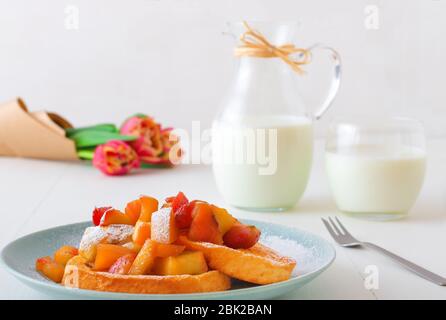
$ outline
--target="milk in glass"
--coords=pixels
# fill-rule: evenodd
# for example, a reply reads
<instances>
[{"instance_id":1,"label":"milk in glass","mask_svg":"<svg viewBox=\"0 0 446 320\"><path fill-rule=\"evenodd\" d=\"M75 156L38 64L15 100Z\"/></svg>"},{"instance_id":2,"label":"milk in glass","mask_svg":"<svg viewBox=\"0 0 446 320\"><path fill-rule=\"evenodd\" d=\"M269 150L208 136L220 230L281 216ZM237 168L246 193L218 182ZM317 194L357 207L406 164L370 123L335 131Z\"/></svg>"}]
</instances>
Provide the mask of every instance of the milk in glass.
<instances>
[{"instance_id":1,"label":"milk in glass","mask_svg":"<svg viewBox=\"0 0 446 320\"><path fill-rule=\"evenodd\" d=\"M370 213L403 214L410 210L416 199L422 186L426 165L426 155L424 150L414 147L399 146L392 148L382 146L364 145L351 146L348 150L341 152L326 151L326 168L334 198L340 211L355 213Z\"/></svg>"}]
</instances>

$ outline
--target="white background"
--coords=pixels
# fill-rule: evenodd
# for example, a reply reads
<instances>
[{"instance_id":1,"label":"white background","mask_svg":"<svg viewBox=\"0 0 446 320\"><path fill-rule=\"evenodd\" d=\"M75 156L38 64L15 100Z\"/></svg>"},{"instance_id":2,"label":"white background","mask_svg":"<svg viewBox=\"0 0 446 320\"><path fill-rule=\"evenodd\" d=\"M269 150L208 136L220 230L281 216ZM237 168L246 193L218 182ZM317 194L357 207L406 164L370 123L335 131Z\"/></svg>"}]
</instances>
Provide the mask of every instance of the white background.
<instances>
[{"instance_id":1,"label":"white background","mask_svg":"<svg viewBox=\"0 0 446 320\"><path fill-rule=\"evenodd\" d=\"M410 116L424 121L430 136L446 135L445 84L446 65L444 58L446 51L446 1L442 0L316 0L308 1L286 0L73 0L0 0L0 102L22 95L31 109L48 109L60 113L77 125L108 121L119 122L133 112L145 112L154 116L165 124L190 129L192 120L202 120L204 128L209 125L231 80L235 59L232 55L233 39L222 34L226 29L225 22L235 20L295 20L301 23L296 39L297 46L308 46L315 42L323 42L336 48L343 56L344 70L342 88L334 105L317 129L319 136L323 134L326 123L331 117L353 112ZM310 108L314 108L326 89L326 81L313 79L310 65L307 85L304 90ZM370 6L378 8L379 18L379 29L366 29L367 10ZM79 14L79 28L74 30L66 27L73 5Z\"/></svg>"}]
</instances>

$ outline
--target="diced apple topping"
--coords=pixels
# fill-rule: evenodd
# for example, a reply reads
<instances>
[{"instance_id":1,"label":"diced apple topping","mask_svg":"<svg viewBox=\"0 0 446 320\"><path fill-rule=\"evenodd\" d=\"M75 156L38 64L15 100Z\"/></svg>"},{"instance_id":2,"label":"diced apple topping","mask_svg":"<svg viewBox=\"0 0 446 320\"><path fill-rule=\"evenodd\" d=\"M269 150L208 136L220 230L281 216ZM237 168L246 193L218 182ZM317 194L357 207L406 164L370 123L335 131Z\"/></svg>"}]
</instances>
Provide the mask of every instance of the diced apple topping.
<instances>
[{"instance_id":1,"label":"diced apple topping","mask_svg":"<svg viewBox=\"0 0 446 320\"><path fill-rule=\"evenodd\" d=\"M125 209L125 213L133 222L134 225L138 220L146 222L150 222L152 213L158 210L158 201L154 198L147 196L141 196L140 198L132 201L127 204Z\"/></svg>"},{"instance_id":2,"label":"diced apple topping","mask_svg":"<svg viewBox=\"0 0 446 320\"><path fill-rule=\"evenodd\" d=\"M181 245L168 244L156 243L155 249L155 253L156 257L158 257L162 258L172 256L176 256L180 254L185 250L185 246Z\"/></svg>"},{"instance_id":3,"label":"diced apple topping","mask_svg":"<svg viewBox=\"0 0 446 320\"><path fill-rule=\"evenodd\" d=\"M132 239L134 243L142 246L146 240L150 238L151 234L151 222L137 221L132 238Z\"/></svg>"},{"instance_id":4,"label":"diced apple topping","mask_svg":"<svg viewBox=\"0 0 446 320\"><path fill-rule=\"evenodd\" d=\"M195 204L194 209L192 214L193 218L188 234L188 236L191 240L196 241L210 242L216 244L223 244L222 234L220 233L218 224L215 218L210 205L206 203L199 202Z\"/></svg>"},{"instance_id":5,"label":"diced apple topping","mask_svg":"<svg viewBox=\"0 0 446 320\"><path fill-rule=\"evenodd\" d=\"M141 202L139 198L128 203L127 204L125 208L125 213L135 224L138 219L139 219L141 211Z\"/></svg>"},{"instance_id":6,"label":"diced apple topping","mask_svg":"<svg viewBox=\"0 0 446 320\"><path fill-rule=\"evenodd\" d=\"M124 213L116 209L108 209L103 215L100 221L100 226L107 226L115 224L118 224L133 225L134 223L130 217Z\"/></svg>"},{"instance_id":7,"label":"diced apple topping","mask_svg":"<svg viewBox=\"0 0 446 320\"><path fill-rule=\"evenodd\" d=\"M77 255L78 255L78 249L72 246L71 246L65 245L67 246L63 246L57 250L54 254L54 261L62 265L66 265L69 260L73 257Z\"/></svg>"},{"instance_id":8,"label":"diced apple topping","mask_svg":"<svg viewBox=\"0 0 446 320\"><path fill-rule=\"evenodd\" d=\"M204 273L208 271L208 267L206 261L202 252L196 251L186 251L176 256L171 256L163 258L157 258L153 269L155 274L162 275L181 275L185 274L194 275Z\"/></svg>"},{"instance_id":9,"label":"diced apple topping","mask_svg":"<svg viewBox=\"0 0 446 320\"><path fill-rule=\"evenodd\" d=\"M99 244L97 247L97 252L96 257L94 263L94 270L101 271L107 270L122 256L135 253L131 250L120 245L104 244Z\"/></svg>"},{"instance_id":10,"label":"diced apple topping","mask_svg":"<svg viewBox=\"0 0 446 320\"><path fill-rule=\"evenodd\" d=\"M45 257L37 258L35 267L38 272L39 272L51 280L57 283L61 283L64 273L64 265L58 263L54 261L51 257L47 256Z\"/></svg>"},{"instance_id":11,"label":"diced apple topping","mask_svg":"<svg viewBox=\"0 0 446 320\"><path fill-rule=\"evenodd\" d=\"M214 217L217 222L220 233L223 235L233 226L237 223L238 223L237 219L232 216L226 209L220 208L214 205L211 205L212 211L214 215Z\"/></svg>"},{"instance_id":12,"label":"diced apple topping","mask_svg":"<svg viewBox=\"0 0 446 320\"><path fill-rule=\"evenodd\" d=\"M122 246L127 248L131 250L135 253L137 253L141 250L142 246L142 245L137 244L133 242L129 242L122 245Z\"/></svg>"},{"instance_id":13,"label":"diced apple topping","mask_svg":"<svg viewBox=\"0 0 446 320\"><path fill-rule=\"evenodd\" d=\"M155 258L155 244L153 240L147 239L134 261L128 273L128 274L133 275L143 275L147 273L152 269Z\"/></svg>"},{"instance_id":14,"label":"diced apple topping","mask_svg":"<svg viewBox=\"0 0 446 320\"><path fill-rule=\"evenodd\" d=\"M141 206L141 213L139 219L140 221L149 222L151 221L152 214L158 210L158 200L154 198L147 196L143 196L140 198Z\"/></svg>"}]
</instances>

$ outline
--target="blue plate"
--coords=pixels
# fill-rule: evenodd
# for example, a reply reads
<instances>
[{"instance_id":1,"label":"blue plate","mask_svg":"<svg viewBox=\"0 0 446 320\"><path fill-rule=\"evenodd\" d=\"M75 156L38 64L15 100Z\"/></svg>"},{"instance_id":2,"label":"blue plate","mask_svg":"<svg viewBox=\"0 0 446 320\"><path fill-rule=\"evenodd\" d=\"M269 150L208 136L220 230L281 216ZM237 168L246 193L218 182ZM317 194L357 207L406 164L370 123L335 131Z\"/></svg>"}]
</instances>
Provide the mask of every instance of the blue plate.
<instances>
[{"instance_id":1,"label":"blue plate","mask_svg":"<svg viewBox=\"0 0 446 320\"><path fill-rule=\"evenodd\" d=\"M137 294L115 293L78 289L67 288L51 282L35 271L35 261L38 257L50 255L62 245L69 245L78 246L81 237L85 228L91 226L91 222L85 222L57 227L33 233L13 241L2 250L1 261L7 270L27 285L43 293L56 298L83 299L268 299L275 298L301 287L315 278L331 265L335 257L335 251L332 245L318 236L301 230L280 225L252 220L243 220L244 223L255 225L262 231L261 241L285 255L291 256L297 260L297 265L290 280L268 285L256 285L234 280L231 290L219 292L192 294Z\"/></svg>"}]
</instances>

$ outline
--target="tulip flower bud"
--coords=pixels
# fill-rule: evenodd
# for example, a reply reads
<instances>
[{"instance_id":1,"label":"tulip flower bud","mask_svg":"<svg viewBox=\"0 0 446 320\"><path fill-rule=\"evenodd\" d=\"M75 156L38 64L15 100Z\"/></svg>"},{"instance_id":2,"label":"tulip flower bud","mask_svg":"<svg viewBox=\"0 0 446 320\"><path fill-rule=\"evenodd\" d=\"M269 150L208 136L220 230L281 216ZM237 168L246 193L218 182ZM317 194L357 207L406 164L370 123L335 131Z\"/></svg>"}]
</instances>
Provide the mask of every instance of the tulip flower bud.
<instances>
[{"instance_id":1,"label":"tulip flower bud","mask_svg":"<svg viewBox=\"0 0 446 320\"><path fill-rule=\"evenodd\" d=\"M139 167L139 159L137 153L126 143L122 141L116 140L111 140L104 144L98 146L95 150L93 158L93 165L104 173L108 175L122 175L126 174L133 169Z\"/></svg>"},{"instance_id":2,"label":"tulip flower bud","mask_svg":"<svg viewBox=\"0 0 446 320\"><path fill-rule=\"evenodd\" d=\"M142 162L149 164L166 164L170 165L171 161L169 159L169 152L172 146L176 142L168 140L171 129L164 129L150 117L141 115L138 115L127 119L121 128L120 133L126 135L132 135L138 138L134 141L130 142L130 144L134 149Z\"/></svg>"}]
</instances>

